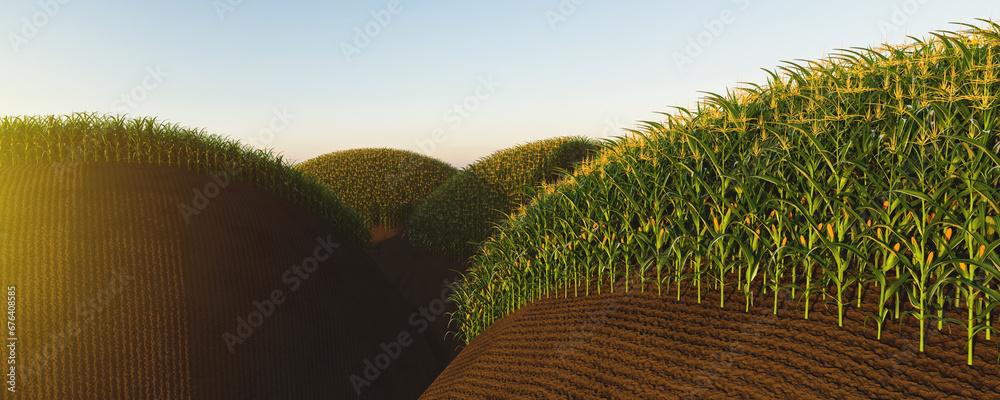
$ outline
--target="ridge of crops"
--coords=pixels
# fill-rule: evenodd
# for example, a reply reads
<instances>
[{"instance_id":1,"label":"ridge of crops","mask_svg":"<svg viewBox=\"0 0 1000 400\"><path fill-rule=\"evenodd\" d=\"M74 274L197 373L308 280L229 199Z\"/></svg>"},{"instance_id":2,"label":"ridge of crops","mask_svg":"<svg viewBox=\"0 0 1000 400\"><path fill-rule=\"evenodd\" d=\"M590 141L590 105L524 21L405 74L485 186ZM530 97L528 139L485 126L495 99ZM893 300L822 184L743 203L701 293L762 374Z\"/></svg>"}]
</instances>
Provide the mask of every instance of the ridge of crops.
<instances>
[{"instance_id":1,"label":"ridge of crops","mask_svg":"<svg viewBox=\"0 0 1000 400\"><path fill-rule=\"evenodd\" d=\"M459 309L451 315L459 336L467 343L498 319L540 297L577 296L608 290L655 290L663 296L693 285L700 303L704 286L718 290L720 308L727 289L743 293L748 309L755 300L773 301L776 314L780 292L804 299L803 318L808 319L811 301L835 302L841 326L845 307L865 301L877 302L876 322L879 340L885 324L913 317L920 325L920 351L924 351L927 324L954 324L966 331L970 366L975 336L996 334L991 311L1000 303L999 232L1000 137L996 131L1000 85L1000 24L981 19L985 27L962 23L960 32L940 31L906 45L846 49L819 61L788 62L769 73L768 82L708 95L692 110L679 108L662 122L645 121L626 138L606 145L602 154L563 182L538 193L525 208L503 220L500 231L485 242L452 298ZM845 297L848 288L856 288L857 298Z\"/></svg>"},{"instance_id":2,"label":"ridge of crops","mask_svg":"<svg viewBox=\"0 0 1000 400\"><path fill-rule=\"evenodd\" d=\"M444 182L415 209L406 224L411 243L417 248L462 260L474 254L479 244L493 232L494 225L531 198L538 186L558 181L579 162L587 159L598 151L600 144L588 138L579 136L553 138L530 142L498 151L471 164Z\"/></svg>"},{"instance_id":3,"label":"ridge of crops","mask_svg":"<svg viewBox=\"0 0 1000 400\"><path fill-rule=\"evenodd\" d=\"M360 148L328 153L301 163L296 168L315 176L334 191L343 201L358 212L367 225L391 228L401 227L415 207L458 170L443 161L410 151L384 148Z\"/></svg>"},{"instance_id":4,"label":"ridge of crops","mask_svg":"<svg viewBox=\"0 0 1000 400\"><path fill-rule=\"evenodd\" d=\"M241 172L231 176L234 181L255 187L299 206L323 219L363 248L371 247L370 234L355 211L344 205L339 198L315 178L295 169L280 156L269 150L260 150L198 129L184 128L178 125L159 122L154 118L130 118L92 113L75 113L63 116L5 116L0 119L0 167L18 165L52 163L54 173L66 172L82 162L96 162L153 165L183 169L203 174L221 174L235 167Z\"/></svg>"}]
</instances>

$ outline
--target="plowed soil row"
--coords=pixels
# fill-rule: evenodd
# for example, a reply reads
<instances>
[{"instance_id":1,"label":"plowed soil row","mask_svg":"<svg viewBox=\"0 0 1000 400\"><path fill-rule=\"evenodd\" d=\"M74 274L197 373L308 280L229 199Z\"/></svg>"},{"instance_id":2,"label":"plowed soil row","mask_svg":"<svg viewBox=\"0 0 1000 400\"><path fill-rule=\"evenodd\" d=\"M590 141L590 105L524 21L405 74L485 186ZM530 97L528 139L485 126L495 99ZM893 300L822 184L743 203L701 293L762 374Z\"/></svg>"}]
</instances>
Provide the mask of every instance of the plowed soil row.
<instances>
[{"instance_id":1,"label":"plowed soil row","mask_svg":"<svg viewBox=\"0 0 1000 400\"><path fill-rule=\"evenodd\" d=\"M824 307L821 296L813 295L809 321L804 319L801 292L794 300L784 293L775 316L771 297L759 298L747 313L743 293L728 288L725 308L719 308L719 292L703 290L704 300L699 304L693 291L686 289L678 302L675 291L661 297L654 291L622 293L622 287L616 286L616 293L576 297L540 299L498 321L470 343L426 391L421 399L518 398L649 398L886 399L1000 399L1000 378L996 337L987 342L982 334L977 339L973 366L966 366L965 329L954 325L939 332L936 322L929 322L924 353L919 352L919 327L914 318L905 318L901 330L898 320L887 321L879 341L872 319L865 328L865 317L877 310L867 297L860 308L846 307L843 327L838 327L836 303ZM963 320L957 311L945 315Z\"/></svg>"},{"instance_id":2,"label":"plowed soil row","mask_svg":"<svg viewBox=\"0 0 1000 400\"><path fill-rule=\"evenodd\" d=\"M449 335L449 315L456 310L455 304L446 300L454 292L446 286L461 279L460 272L466 271L466 265L460 261L421 250L412 246L407 235L398 230L393 235L376 242L372 252L372 258L395 288L409 304L411 312L406 322L411 326L410 333L422 337L431 347L437 362L436 368L431 371L435 377L451 362L458 353L461 344L453 335Z\"/></svg>"}]
</instances>

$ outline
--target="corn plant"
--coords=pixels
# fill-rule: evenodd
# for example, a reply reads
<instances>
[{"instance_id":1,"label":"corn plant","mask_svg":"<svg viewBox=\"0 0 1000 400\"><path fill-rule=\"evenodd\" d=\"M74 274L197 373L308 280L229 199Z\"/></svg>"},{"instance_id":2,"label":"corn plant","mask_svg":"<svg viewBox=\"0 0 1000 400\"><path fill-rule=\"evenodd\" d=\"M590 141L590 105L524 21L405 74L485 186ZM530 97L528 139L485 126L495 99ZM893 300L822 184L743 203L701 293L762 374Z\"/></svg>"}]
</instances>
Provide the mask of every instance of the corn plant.
<instances>
[{"instance_id":1,"label":"corn plant","mask_svg":"<svg viewBox=\"0 0 1000 400\"><path fill-rule=\"evenodd\" d=\"M368 226L379 226L387 228L400 228L416 206L457 172L455 168L442 161L409 151L380 148L366 148L346 150L322 155L296 165L297 169L312 175L325 184L345 202L362 216Z\"/></svg>"},{"instance_id":2,"label":"corn plant","mask_svg":"<svg viewBox=\"0 0 1000 400\"><path fill-rule=\"evenodd\" d=\"M545 183L553 183L572 170L574 165L591 157L601 147L596 141L582 137L560 137L528 143L498 151L469 165L441 182L420 179L434 188L414 202L412 211L400 217L414 246L423 250L463 260L473 256L481 243L494 233L494 226L527 201L539 195L537 188Z\"/></svg>"},{"instance_id":3,"label":"corn plant","mask_svg":"<svg viewBox=\"0 0 1000 400\"><path fill-rule=\"evenodd\" d=\"M280 157L268 152L252 149L246 145L208 134L203 131L159 122L152 118L130 119L123 116L99 115L95 113L78 113L64 116L7 116L0 118L0 167L29 164L52 163L63 166L86 162L154 165L187 170L197 173L213 173L226 170L235 164L243 171L234 177L235 181L257 187L314 213L363 247L369 247L368 234L356 213L314 178L297 171ZM298 189L290 192L284 189L290 185Z\"/></svg>"},{"instance_id":4,"label":"corn plant","mask_svg":"<svg viewBox=\"0 0 1000 400\"><path fill-rule=\"evenodd\" d=\"M816 298L837 303L839 324L843 325L844 308L854 303L861 308L868 283L875 286L877 338L890 316L901 324L912 315L920 326L922 351L928 320L966 325L970 361L975 337L981 332L991 341L991 313L1000 300L997 221L1000 174L996 128L1000 25L984 20L985 28L969 26L967 31L935 33L933 38L907 45L845 50L824 60L787 63L768 73L767 83L707 97L692 109L678 108L662 122L645 122L631 134L603 144L602 150L559 183L537 194L498 231L499 239L485 244L469 273L468 285L486 285L454 299L462 301L467 323L458 327L467 341L513 307L501 307L508 291L534 298L548 287L565 287L582 279L587 288L624 279L628 286L637 281L643 291L654 266L659 295L689 285L700 303L703 283L720 292L720 303L732 281L751 307L757 294L751 289L763 275L762 293L772 292L774 314L783 290L802 303L806 320ZM966 306L965 322L945 317L948 306ZM539 248L548 255L549 268L530 267ZM490 284L481 275L512 282L509 286ZM961 295L953 302L945 297L953 291ZM552 234L550 246L538 241Z\"/></svg>"}]
</instances>

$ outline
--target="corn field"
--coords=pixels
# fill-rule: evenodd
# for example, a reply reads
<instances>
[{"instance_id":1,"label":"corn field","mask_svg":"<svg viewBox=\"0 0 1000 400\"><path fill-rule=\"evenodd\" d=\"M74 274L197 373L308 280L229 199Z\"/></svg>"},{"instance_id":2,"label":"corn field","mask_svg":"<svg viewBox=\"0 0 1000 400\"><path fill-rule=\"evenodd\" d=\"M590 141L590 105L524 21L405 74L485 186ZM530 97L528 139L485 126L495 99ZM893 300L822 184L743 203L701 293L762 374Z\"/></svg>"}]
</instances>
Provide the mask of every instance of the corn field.
<instances>
[{"instance_id":1,"label":"corn field","mask_svg":"<svg viewBox=\"0 0 1000 400\"><path fill-rule=\"evenodd\" d=\"M552 296L582 296L603 290L638 290L680 296L682 288L692 288L701 303L704 288L742 292L748 308L758 301L773 301L776 314L781 292L801 301L803 319L819 299L835 305L842 325L845 308L875 302L878 339L887 324L913 318L920 326L920 352L928 329L961 326L968 339L968 364L972 363L974 337L996 335L992 313L1000 300L999 208L1000 166L997 119L1000 114L1000 24L984 20L985 27L962 24L962 32L941 32L907 45L845 50L821 60L785 64L770 72L766 84L753 84L721 94L710 94L692 110L680 108L661 122L646 122L549 190L538 192L529 205L500 223L500 231L486 242L452 298L459 310L451 316L466 344L495 321L534 300ZM945 316L948 308L961 309L961 318Z\"/></svg>"},{"instance_id":2,"label":"corn field","mask_svg":"<svg viewBox=\"0 0 1000 400\"><path fill-rule=\"evenodd\" d=\"M364 248L370 247L370 233L363 225L358 215L315 178L293 168L278 155L204 132L159 122L152 118L128 119L122 116L104 116L93 113L78 113L67 116L29 116L0 118L0 167L31 164L51 164L56 174L71 168L79 163L90 162L154 165L181 169L203 174L223 173L235 164L241 172L233 176L234 181L258 188L306 209L329 223Z\"/></svg>"},{"instance_id":3,"label":"corn field","mask_svg":"<svg viewBox=\"0 0 1000 400\"><path fill-rule=\"evenodd\" d=\"M359 213L367 225L391 228L401 227L415 207L458 170L443 161L408 151L380 148L346 150L319 156L296 166L300 170L316 177L325 184L345 202Z\"/></svg>"},{"instance_id":4,"label":"corn field","mask_svg":"<svg viewBox=\"0 0 1000 400\"><path fill-rule=\"evenodd\" d=\"M599 147L598 143L583 137L558 137L529 143L498 151L468 166L446 181L417 207L406 224L411 243L426 251L447 255L457 259L465 259L474 254L478 247L493 231L495 224L500 221L532 197L532 192L540 185L554 182L567 169L594 154Z\"/></svg>"}]
</instances>

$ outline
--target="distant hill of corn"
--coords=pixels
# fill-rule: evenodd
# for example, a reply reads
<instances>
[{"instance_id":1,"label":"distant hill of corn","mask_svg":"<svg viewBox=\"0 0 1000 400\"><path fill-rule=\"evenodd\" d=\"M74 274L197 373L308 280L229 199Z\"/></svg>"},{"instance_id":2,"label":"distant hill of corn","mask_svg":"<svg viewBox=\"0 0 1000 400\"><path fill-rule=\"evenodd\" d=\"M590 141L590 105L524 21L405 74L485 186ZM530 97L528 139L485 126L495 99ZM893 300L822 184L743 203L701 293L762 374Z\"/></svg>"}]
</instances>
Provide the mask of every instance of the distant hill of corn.
<instances>
[{"instance_id":1,"label":"distant hill of corn","mask_svg":"<svg viewBox=\"0 0 1000 400\"><path fill-rule=\"evenodd\" d=\"M525 196L536 187L545 183L552 183L566 170L572 170L574 164L586 159L596 153L599 145L592 140L582 137L560 137L533 142L498 151L473 163L446 181L417 207L406 224L411 243L424 250L460 259L470 256L478 248L475 243L484 241L490 234L494 225L520 206L529 196Z\"/></svg>"},{"instance_id":2,"label":"distant hill of corn","mask_svg":"<svg viewBox=\"0 0 1000 400\"><path fill-rule=\"evenodd\" d=\"M198 130L157 122L154 118L128 119L122 116L101 116L94 113L79 113L66 116L44 116L0 117L0 167L31 164L52 163L52 172L58 175L67 173L83 162L99 162L163 166L183 169L202 174L224 174L234 168L240 172L233 175L234 181L254 186L310 211L336 228L349 238L365 248L370 246L370 234L358 215L315 178L293 168L280 156Z\"/></svg>"},{"instance_id":3,"label":"distant hill of corn","mask_svg":"<svg viewBox=\"0 0 1000 400\"><path fill-rule=\"evenodd\" d=\"M746 302L777 301L781 291L802 297L803 317L820 297L836 305L842 322L844 308L866 301L878 304L877 329L911 316L920 322L920 351L924 350L925 325L933 323L941 330L946 307L960 307L951 316L971 336L992 334L992 308L1000 303L1000 235L996 229L1000 218L1000 130L1000 25L984 20L986 28L963 24L964 31L934 33L932 38L901 46L843 50L825 59L784 65L771 72L767 83L709 96L693 110L681 109L661 123L651 122L606 149L596 161L580 166L569 180L537 195L528 206L502 223L504 228L483 246L455 296L459 334L469 342L496 320L541 296L585 295L607 283L604 290L653 290L665 294L693 286L700 302L703 288L744 293Z\"/></svg>"},{"instance_id":4,"label":"distant hill of corn","mask_svg":"<svg viewBox=\"0 0 1000 400\"><path fill-rule=\"evenodd\" d=\"M357 211L367 225L388 228L401 227L415 207L458 170L440 160L409 151L381 148L364 148L341 151L319 156L297 165L297 169L315 176L334 191L345 203Z\"/></svg>"}]
</instances>

